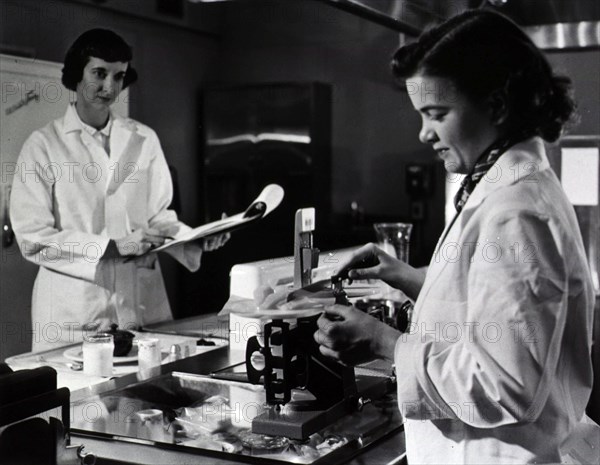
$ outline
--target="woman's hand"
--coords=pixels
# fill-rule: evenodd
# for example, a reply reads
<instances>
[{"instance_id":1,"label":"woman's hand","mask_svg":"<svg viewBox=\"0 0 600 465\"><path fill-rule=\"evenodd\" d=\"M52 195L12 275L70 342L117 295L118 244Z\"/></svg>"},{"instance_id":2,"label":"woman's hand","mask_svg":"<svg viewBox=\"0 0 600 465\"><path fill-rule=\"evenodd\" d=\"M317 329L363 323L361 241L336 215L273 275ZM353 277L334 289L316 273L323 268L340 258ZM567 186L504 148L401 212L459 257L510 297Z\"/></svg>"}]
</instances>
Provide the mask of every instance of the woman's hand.
<instances>
[{"instance_id":1,"label":"woman's hand","mask_svg":"<svg viewBox=\"0 0 600 465\"><path fill-rule=\"evenodd\" d=\"M314 339L320 346L321 353L348 365L355 365L378 358L393 360L395 344L401 333L373 317L353 307L335 305L327 309L317 321L318 329L314 335Z\"/></svg>"},{"instance_id":2,"label":"woman's hand","mask_svg":"<svg viewBox=\"0 0 600 465\"><path fill-rule=\"evenodd\" d=\"M213 251L218 249L224 246L229 240L231 236L229 232L224 234L222 234L211 236L206 237L201 240L201 246L204 251Z\"/></svg>"},{"instance_id":3,"label":"woman's hand","mask_svg":"<svg viewBox=\"0 0 600 465\"><path fill-rule=\"evenodd\" d=\"M153 228L141 228L134 231L130 234L122 238L110 242L104 257L110 258L115 257L139 256L145 254L151 249L162 245L169 236Z\"/></svg>"},{"instance_id":4,"label":"woman's hand","mask_svg":"<svg viewBox=\"0 0 600 465\"><path fill-rule=\"evenodd\" d=\"M409 298L416 299L422 286L424 279L424 273L416 269L404 262L396 258L391 256L371 242L355 251L351 256L341 262L335 274L337 276L354 280L359 279L379 279L385 282L389 285L404 292Z\"/></svg>"},{"instance_id":5,"label":"woman's hand","mask_svg":"<svg viewBox=\"0 0 600 465\"><path fill-rule=\"evenodd\" d=\"M216 250L222 247L229 241L231 235L228 231L227 233L210 236L203 238L200 245L203 251L208 252ZM226 213L222 212L221 219L227 218Z\"/></svg>"}]
</instances>

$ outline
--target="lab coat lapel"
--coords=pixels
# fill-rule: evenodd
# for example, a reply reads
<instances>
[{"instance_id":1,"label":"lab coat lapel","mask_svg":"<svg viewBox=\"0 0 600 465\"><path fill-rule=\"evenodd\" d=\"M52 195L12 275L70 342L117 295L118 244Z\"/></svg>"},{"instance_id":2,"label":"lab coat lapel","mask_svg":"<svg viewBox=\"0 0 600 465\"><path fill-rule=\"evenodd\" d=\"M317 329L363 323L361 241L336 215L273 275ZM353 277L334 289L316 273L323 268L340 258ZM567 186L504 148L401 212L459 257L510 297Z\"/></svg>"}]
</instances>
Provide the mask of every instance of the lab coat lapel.
<instances>
[{"instance_id":1,"label":"lab coat lapel","mask_svg":"<svg viewBox=\"0 0 600 465\"><path fill-rule=\"evenodd\" d=\"M127 179L130 176L138 170L140 163L139 158L142 152L142 148L145 138L136 131L133 125L119 116L115 116L112 129L110 140L112 171L107 190L107 194L113 194Z\"/></svg>"},{"instance_id":2,"label":"lab coat lapel","mask_svg":"<svg viewBox=\"0 0 600 465\"><path fill-rule=\"evenodd\" d=\"M491 193L500 188L520 181L527 182L537 182L537 173L550 167L542 140L537 136L514 145L501 156L477 185L463 208L463 223L473 214L472 210L477 208Z\"/></svg>"},{"instance_id":3,"label":"lab coat lapel","mask_svg":"<svg viewBox=\"0 0 600 465\"><path fill-rule=\"evenodd\" d=\"M107 181L107 185L105 205L105 220L109 236L113 238L123 237L133 232L128 211L128 202L124 192L119 189L131 174L136 172L144 138L139 135L132 124L118 116L113 114L113 125L111 129L110 145L111 153L110 177Z\"/></svg>"},{"instance_id":4,"label":"lab coat lapel","mask_svg":"<svg viewBox=\"0 0 600 465\"><path fill-rule=\"evenodd\" d=\"M420 292L420 296L426 296L432 286L436 281L438 277L448 262L448 254L452 253L460 247L459 242L462 232L464 223L463 219L464 215L464 209L458 216L454 218L454 221L447 226L439 240L434 251L432 258L428 267L426 279ZM417 313L418 308L414 309ZM422 301L424 299L418 299Z\"/></svg>"}]
</instances>

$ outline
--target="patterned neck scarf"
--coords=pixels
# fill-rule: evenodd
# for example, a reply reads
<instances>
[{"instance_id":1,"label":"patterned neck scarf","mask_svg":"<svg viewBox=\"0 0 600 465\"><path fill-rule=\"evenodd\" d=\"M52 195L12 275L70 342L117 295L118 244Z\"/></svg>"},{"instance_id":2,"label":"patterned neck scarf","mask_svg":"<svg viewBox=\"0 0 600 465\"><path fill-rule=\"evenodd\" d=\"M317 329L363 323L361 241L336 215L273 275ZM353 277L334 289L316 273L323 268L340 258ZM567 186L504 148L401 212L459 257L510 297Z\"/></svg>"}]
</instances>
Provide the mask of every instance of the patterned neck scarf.
<instances>
[{"instance_id":1,"label":"patterned neck scarf","mask_svg":"<svg viewBox=\"0 0 600 465\"><path fill-rule=\"evenodd\" d=\"M519 134L511 137L502 138L491 144L476 161L474 166L469 174L464 178L458 191L454 199L454 204L458 214L461 211L476 186L503 153L509 148L528 137L524 134Z\"/></svg>"}]
</instances>

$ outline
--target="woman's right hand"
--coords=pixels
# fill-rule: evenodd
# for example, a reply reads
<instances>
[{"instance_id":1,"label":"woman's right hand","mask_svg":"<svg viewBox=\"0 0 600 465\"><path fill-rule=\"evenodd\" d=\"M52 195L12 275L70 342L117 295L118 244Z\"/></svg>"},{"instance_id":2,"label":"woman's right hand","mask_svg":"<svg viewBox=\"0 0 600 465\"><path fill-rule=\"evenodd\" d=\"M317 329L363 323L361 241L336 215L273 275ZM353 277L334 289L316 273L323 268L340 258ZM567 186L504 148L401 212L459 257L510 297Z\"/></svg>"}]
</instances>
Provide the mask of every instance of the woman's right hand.
<instances>
[{"instance_id":1,"label":"woman's right hand","mask_svg":"<svg viewBox=\"0 0 600 465\"><path fill-rule=\"evenodd\" d=\"M319 349L322 354L337 360L345 364L353 366L379 358L392 361L394 357L394 348L400 332L375 318L353 307L338 305L327 307L317 322L318 329L312 338L320 345Z\"/></svg>"},{"instance_id":2,"label":"woman's right hand","mask_svg":"<svg viewBox=\"0 0 600 465\"><path fill-rule=\"evenodd\" d=\"M341 262L334 276L353 280L364 279L379 279L383 281L394 288L402 290L409 298L416 299L424 281L424 274L406 263L388 254L374 244L370 243L354 251L349 257Z\"/></svg>"},{"instance_id":3,"label":"woman's right hand","mask_svg":"<svg viewBox=\"0 0 600 465\"><path fill-rule=\"evenodd\" d=\"M123 257L130 256L139 256L147 253L150 249L161 246L168 237L157 229L151 228L141 228L134 231L130 234L114 241L119 256Z\"/></svg>"}]
</instances>

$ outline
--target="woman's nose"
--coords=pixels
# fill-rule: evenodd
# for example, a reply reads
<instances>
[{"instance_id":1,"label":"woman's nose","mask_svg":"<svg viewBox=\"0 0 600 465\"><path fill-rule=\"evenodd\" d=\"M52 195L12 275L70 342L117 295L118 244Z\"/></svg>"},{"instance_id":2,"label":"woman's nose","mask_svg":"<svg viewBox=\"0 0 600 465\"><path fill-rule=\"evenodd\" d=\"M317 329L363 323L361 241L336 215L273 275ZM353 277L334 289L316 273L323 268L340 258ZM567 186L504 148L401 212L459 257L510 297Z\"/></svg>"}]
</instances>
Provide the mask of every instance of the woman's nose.
<instances>
[{"instance_id":1,"label":"woman's nose","mask_svg":"<svg viewBox=\"0 0 600 465\"><path fill-rule=\"evenodd\" d=\"M112 95L114 91L115 87L116 84L114 79L110 77L106 77L102 83L101 88L102 91L106 94Z\"/></svg>"},{"instance_id":2,"label":"woman's nose","mask_svg":"<svg viewBox=\"0 0 600 465\"><path fill-rule=\"evenodd\" d=\"M437 141L437 136L435 132L432 128L425 124L424 123L419 133L419 140L424 144L429 144L433 143Z\"/></svg>"}]
</instances>

